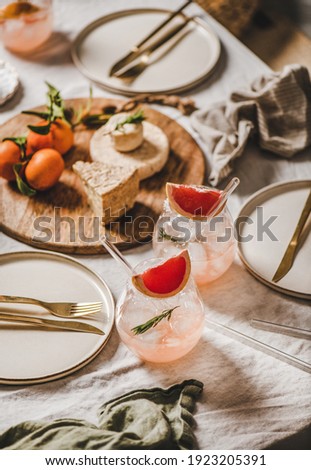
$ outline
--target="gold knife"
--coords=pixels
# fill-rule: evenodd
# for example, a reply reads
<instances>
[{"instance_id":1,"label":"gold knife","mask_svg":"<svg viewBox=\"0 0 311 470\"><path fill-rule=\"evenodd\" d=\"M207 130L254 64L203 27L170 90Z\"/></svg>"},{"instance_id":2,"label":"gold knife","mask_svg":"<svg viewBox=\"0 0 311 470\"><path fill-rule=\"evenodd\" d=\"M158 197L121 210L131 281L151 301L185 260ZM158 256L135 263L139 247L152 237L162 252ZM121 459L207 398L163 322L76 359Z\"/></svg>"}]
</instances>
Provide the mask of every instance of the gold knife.
<instances>
[{"instance_id":1,"label":"gold knife","mask_svg":"<svg viewBox=\"0 0 311 470\"><path fill-rule=\"evenodd\" d=\"M180 13L193 1L189 0L184 3L180 8L172 12L170 16L163 22L158 26L146 37L142 40L136 45L131 48L129 53L128 53L122 58L115 63L111 68L109 72L109 76L112 76L122 69L127 65L140 56L144 51L142 48L147 42L159 32Z\"/></svg>"},{"instance_id":2,"label":"gold knife","mask_svg":"<svg viewBox=\"0 0 311 470\"><path fill-rule=\"evenodd\" d=\"M280 264L277 269L273 277L272 281L276 283L282 279L290 270L293 264L295 256L298 246L298 242L303 229L307 221L311 211L311 189L303 209L297 225L283 257Z\"/></svg>"},{"instance_id":3,"label":"gold knife","mask_svg":"<svg viewBox=\"0 0 311 470\"><path fill-rule=\"evenodd\" d=\"M140 56L138 61L135 61L135 64L124 69L125 70L115 74L116 77L123 79L135 78L147 68L150 64L150 59L153 53L163 45L172 39L180 33L187 25L191 20L191 18L187 18L184 22L170 29L166 34L162 36L158 39L150 46L144 50Z\"/></svg>"},{"instance_id":4,"label":"gold knife","mask_svg":"<svg viewBox=\"0 0 311 470\"><path fill-rule=\"evenodd\" d=\"M26 315L19 315L12 313L0 313L0 321L7 321L16 323L20 323L29 324L35 326L40 326L50 328L54 328L64 330L76 331L101 335L105 334L103 331L97 328L90 324L77 321L62 321L31 317Z\"/></svg>"}]
</instances>

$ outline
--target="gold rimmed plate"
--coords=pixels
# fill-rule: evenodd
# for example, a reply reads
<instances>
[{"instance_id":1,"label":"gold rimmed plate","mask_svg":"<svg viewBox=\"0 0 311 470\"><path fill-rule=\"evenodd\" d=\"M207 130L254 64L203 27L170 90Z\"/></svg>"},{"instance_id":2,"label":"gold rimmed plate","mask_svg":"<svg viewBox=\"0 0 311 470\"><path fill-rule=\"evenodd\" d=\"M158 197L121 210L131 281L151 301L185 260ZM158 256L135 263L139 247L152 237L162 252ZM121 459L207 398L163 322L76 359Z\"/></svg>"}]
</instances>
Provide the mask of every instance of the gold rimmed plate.
<instances>
[{"instance_id":1,"label":"gold rimmed plate","mask_svg":"<svg viewBox=\"0 0 311 470\"><path fill-rule=\"evenodd\" d=\"M16 294L24 296L49 300L66 301L70 299L76 302L100 301L104 304L100 313L87 317L80 317L79 321L86 322L104 331L104 336L87 333L53 330L20 326L1 322L0 327L0 384L13 385L43 383L64 377L78 370L95 358L106 345L113 327L114 319L114 301L111 293L105 282L95 273L82 264L67 256L51 252L30 251L9 253L0 255L0 289L2 294L12 295ZM28 305L0 304L0 310L13 311L22 310L33 316L36 314L42 317L56 319L39 307Z\"/></svg>"},{"instance_id":2,"label":"gold rimmed plate","mask_svg":"<svg viewBox=\"0 0 311 470\"><path fill-rule=\"evenodd\" d=\"M278 283L271 281L290 241L311 188L311 180L296 180L272 184L258 191L247 200L240 211L238 218L238 225L239 239L238 246L240 258L250 273L260 281L277 291L285 294L304 299L311 300L311 215L304 229L299 244L299 248L292 267L286 275ZM265 225L268 230L263 229Z\"/></svg>"},{"instance_id":3,"label":"gold rimmed plate","mask_svg":"<svg viewBox=\"0 0 311 470\"><path fill-rule=\"evenodd\" d=\"M164 9L134 9L114 13L98 19L89 25L81 31L74 42L72 49L72 57L77 68L86 76L109 91L125 95L133 95L143 93L178 93L186 91L204 81L213 71L219 59L221 52L221 47L219 39L206 22L197 17L192 18L183 35L174 45L163 52L157 60L132 82L128 83L118 78L109 76L110 69L115 62L126 54L132 46L137 43L165 19L172 12ZM172 23L171 27L177 22L184 21L185 16L181 14Z\"/></svg>"}]
</instances>

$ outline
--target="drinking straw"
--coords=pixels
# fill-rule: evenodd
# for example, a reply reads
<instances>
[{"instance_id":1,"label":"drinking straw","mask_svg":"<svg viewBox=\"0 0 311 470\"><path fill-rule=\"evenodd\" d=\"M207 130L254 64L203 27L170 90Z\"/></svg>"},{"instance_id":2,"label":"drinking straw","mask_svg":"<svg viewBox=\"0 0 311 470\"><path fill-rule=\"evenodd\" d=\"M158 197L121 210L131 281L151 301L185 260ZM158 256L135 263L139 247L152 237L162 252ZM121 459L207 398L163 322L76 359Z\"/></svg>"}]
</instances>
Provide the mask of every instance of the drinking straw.
<instances>
[{"instance_id":1,"label":"drinking straw","mask_svg":"<svg viewBox=\"0 0 311 470\"><path fill-rule=\"evenodd\" d=\"M108 252L118 263L122 265L131 277L135 274L134 270L131 265L130 265L126 259L116 247L115 245L111 243L105 235L101 237L101 242Z\"/></svg>"},{"instance_id":2,"label":"drinking straw","mask_svg":"<svg viewBox=\"0 0 311 470\"><path fill-rule=\"evenodd\" d=\"M208 218L211 218L216 214L220 207L224 205L227 201L229 197L237 187L238 186L240 182L239 178L235 177L234 177L228 184L221 193L220 197L219 198L212 207L208 214Z\"/></svg>"},{"instance_id":3,"label":"drinking straw","mask_svg":"<svg viewBox=\"0 0 311 470\"><path fill-rule=\"evenodd\" d=\"M252 327L266 331L278 333L290 336L304 339L311 340L311 330L308 330L287 325L275 323L267 321L256 319L252 319L250 323Z\"/></svg>"},{"instance_id":4,"label":"drinking straw","mask_svg":"<svg viewBox=\"0 0 311 470\"><path fill-rule=\"evenodd\" d=\"M243 333L237 331L229 327L219 323L206 319L206 323L215 331L227 336L268 355L308 373L311 373L311 364L308 363L294 356L290 355L267 344L253 338Z\"/></svg>"},{"instance_id":5,"label":"drinking straw","mask_svg":"<svg viewBox=\"0 0 311 470\"><path fill-rule=\"evenodd\" d=\"M136 275L136 273L132 266L130 265L126 259L114 244L111 243L105 235L104 234L101 238L101 242L108 252L126 271L131 277ZM149 297L148 300L154 307L156 311L158 308L155 301L156 300ZM166 299L162 299L163 303L167 305L167 308L171 308L170 307L167 303Z\"/></svg>"}]
</instances>

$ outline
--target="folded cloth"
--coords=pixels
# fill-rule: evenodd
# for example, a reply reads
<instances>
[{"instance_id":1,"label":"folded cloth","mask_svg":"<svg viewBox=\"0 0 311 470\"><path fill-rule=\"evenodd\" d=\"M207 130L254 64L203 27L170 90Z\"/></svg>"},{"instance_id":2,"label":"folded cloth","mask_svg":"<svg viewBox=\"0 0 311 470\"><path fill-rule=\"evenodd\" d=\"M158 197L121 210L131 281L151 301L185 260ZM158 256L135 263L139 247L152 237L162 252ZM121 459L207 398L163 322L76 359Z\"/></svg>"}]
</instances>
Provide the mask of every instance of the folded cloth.
<instances>
[{"instance_id":1,"label":"folded cloth","mask_svg":"<svg viewBox=\"0 0 311 470\"><path fill-rule=\"evenodd\" d=\"M69 450L121 449L125 450L136 449L195 449L195 438L191 427L193 423L192 413L194 408L195 402L203 387L202 383L195 380L187 380L180 384L174 385L168 389L155 388L133 391L106 403L99 409L99 427L85 421L70 419L59 419L50 423L38 422L25 422L12 427L0 435L0 448L10 450L35 450L40 449Z\"/></svg>"},{"instance_id":2,"label":"folded cloth","mask_svg":"<svg viewBox=\"0 0 311 470\"><path fill-rule=\"evenodd\" d=\"M227 101L211 105L208 109L197 111L192 115L192 125L198 132L207 146L211 167L209 179L210 184L215 186L232 171L232 161L241 155L250 136L256 134L260 147L286 158L291 157L311 144L311 84L308 70L304 67L296 64L287 66L280 72L261 77L253 82L249 90L233 92Z\"/></svg>"}]
</instances>

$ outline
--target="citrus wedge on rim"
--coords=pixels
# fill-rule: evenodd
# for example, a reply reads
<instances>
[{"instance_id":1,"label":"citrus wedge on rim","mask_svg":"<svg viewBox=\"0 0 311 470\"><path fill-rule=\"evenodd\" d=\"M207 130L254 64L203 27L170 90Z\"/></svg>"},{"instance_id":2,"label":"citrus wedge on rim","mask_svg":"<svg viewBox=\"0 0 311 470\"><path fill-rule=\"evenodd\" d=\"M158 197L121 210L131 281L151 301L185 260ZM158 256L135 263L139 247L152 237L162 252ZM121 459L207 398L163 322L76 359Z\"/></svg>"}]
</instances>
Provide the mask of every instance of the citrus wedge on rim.
<instances>
[{"instance_id":1,"label":"citrus wedge on rim","mask_svg":"<svg viewBox=\"0 0 311 470\"><path fill-rule=\"evenodd\" d=\"M179 214L191 219L198 220L206 219L211 212L212 209L221 197L222 191L214 190L204 186L186 185L181 184L167 183L166 188L167 198L172 209ZM219 209L219 213L222 210L223 206Z\"/></svg>"},{"instance_id":2,"label":"citrus wedge on rim","mask_svg":"<svg viewBox=\"0 0 311 470\"><path fill-rule=\"evenodd\" d=\"M151 297L164 298L173 296L180 292L184 288L188 281L191 269L191 264L189 255L187 250L183 250L179 255L175 256L152 268L148 269L142 273L134 276L132 278L133 285L141 292L146 295Z\"/></svg>"}]
</instances>

